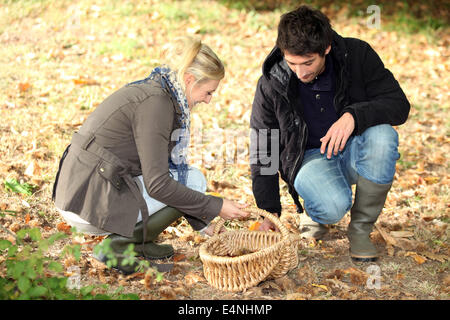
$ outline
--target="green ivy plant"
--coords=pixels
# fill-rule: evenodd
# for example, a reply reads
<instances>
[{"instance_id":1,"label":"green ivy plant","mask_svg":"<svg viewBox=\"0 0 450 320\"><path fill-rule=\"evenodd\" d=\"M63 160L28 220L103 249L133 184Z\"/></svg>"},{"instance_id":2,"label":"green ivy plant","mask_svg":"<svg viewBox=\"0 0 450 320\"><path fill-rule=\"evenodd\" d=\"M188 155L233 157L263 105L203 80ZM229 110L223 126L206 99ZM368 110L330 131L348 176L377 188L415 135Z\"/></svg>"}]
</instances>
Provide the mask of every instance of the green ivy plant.
<instances>
[{"instance_id":1,"label":"green ivy plant","mask_svg":"<svg viewBox=\"0 0 450 320\"><path fill-rule=\"evenodd\" d=\"M61 263L45 255L49 249L56 241L61 240L67 237L66 233L59 232L54 234L47 238L43 238L39 228L26 228L18 231L15 236L16 238L15 243L5 239L0 239L0 284L0 299L4 300L17 299L21 300L38 299L77 300L110 299L139 299L138 295L134 294L122 294L122 286L111 295L95 293L96 286L92 285L86 286L79 289L70 289L67 285L68 278L63 273L64 269ZM78 261L81 254L81 245L67 245L62 251L61 255L71 255ZM104 290L107 286L101 286Z\"/></svg>"},{"instance_id":2,"label":"green ivy plant","mask_svg":"<svg viewBox=\"0 0 450 320\"><path fill-rule=\"evenodd\" d=\"M134 244L129 244L126 250L120 255L124 258L121 261L121 265L123 266L136 264L135 271L138 272L142 272L150 267L149 261L145 260L141 260L137 258L137 254L134 249ZM102 242L95 246L93 252L98 255L100 255L100 253L106 257L106 261L105 263L107 266L109 268L117 266L119 262L116 255L110 246L111 239L106 238Z\"/></svg>"}]
</instances>

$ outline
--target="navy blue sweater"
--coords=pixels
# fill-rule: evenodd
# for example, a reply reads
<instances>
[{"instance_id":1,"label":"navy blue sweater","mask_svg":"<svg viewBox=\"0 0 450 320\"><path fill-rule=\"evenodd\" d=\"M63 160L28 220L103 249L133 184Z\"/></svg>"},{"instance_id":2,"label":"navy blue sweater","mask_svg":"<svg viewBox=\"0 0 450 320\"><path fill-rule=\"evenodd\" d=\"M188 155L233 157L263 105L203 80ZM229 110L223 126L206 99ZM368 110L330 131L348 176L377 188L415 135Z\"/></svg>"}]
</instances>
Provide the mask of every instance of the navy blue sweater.
<instances>
[{"instance_id":1,"label":"navy blue sweater","mask_svg":"<svg viewBox=\"0 0 450 320\"><path fill-rule=\"evenodd\" d=\"M312 82L306 84L300 81L300 95L303 106L303 111L304 119L308 128L308 136L306 145L306 149L316 148L320 148L321 144L320 139L325 135L332 124L338 120L338 116L335 109L333 100L335 93L335 78L332 60L329 54L327 54L325 62L325 70Z\"/></svg>"}]
</instances>

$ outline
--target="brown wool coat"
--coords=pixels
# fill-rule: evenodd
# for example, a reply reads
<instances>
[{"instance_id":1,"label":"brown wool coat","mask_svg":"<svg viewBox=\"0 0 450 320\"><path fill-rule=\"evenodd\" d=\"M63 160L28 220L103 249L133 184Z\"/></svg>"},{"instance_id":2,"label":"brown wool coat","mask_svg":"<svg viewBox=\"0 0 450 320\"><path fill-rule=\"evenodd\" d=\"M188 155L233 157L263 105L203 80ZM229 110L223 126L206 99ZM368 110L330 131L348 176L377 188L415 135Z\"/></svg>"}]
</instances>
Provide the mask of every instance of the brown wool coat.
<instances>
[{"instance_id":1,"label":"brown wool coat","mask_svg":"<svg viewBox=\"0 0 450 320\"><path fill-rule=\"evenodd\" d=\"M155 81L150 80L146 83L135 84L121 88L106 99L88 117L78 132L74 134L66 155L61 162L55 183L54 198L56 206L63 210L73 212L100 229L126 236L131 236L141 208L143 216L147 214L145 202L132 176L143 175L146 191L152 198L182 211L194 229L199 230L219 214L223 202L221 198L203 194L186 187L172 178L169 173L168 158L176 143L170 140L172 132L180 127L178 121L182 110L174 98Z\"/></svg>"}]
</instances>

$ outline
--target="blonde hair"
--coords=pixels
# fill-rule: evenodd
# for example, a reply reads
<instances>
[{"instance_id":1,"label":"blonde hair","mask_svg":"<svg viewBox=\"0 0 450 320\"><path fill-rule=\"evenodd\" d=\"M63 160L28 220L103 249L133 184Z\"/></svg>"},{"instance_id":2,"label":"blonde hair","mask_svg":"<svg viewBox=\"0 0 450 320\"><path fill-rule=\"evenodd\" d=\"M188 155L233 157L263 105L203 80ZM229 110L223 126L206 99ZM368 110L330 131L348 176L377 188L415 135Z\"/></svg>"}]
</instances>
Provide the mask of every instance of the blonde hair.
<instances>
[{"instance_id":1,"label":"blonde hair","mask_svg":"<svg viewBox=\"0 0 450 320\"><path fill-rule=\"evenodd\" d=\"M184 90L184 75L187 73L192 74L196 80L196 83L208 80L220 80L224 78L225 72L224 65L210 47L202 43L200 39L189 37L183 37L175 40L168 48L166 57L169 58L168 65L177 72L178 79Z\"/></svg>"}]
</instances>

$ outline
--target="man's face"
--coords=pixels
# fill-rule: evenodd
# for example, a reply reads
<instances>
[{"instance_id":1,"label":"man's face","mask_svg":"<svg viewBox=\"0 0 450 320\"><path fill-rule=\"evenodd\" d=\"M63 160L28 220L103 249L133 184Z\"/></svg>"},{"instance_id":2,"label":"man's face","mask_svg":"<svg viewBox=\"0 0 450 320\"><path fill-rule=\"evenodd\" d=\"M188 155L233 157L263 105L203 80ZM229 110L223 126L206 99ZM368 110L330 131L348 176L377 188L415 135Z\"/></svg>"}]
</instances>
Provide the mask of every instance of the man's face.
<instances>
[{"instance_id":1,"label":"man's face","mask_svg":"<svg viewBox=\"0 0 450 320\"><path fill-rule=\"evenodd\" d=\"M330 52L331 46L330 45L326 50L323 57L317 53L304 55L301 56L297 55L293 55L286 51L284 53L284 58L288 65L291 70L297 75L298 79L304 83L308 83L312 81L320 74L324 71L325 67L325 59L326 55Z\"/></svg>"}]
</instances>

